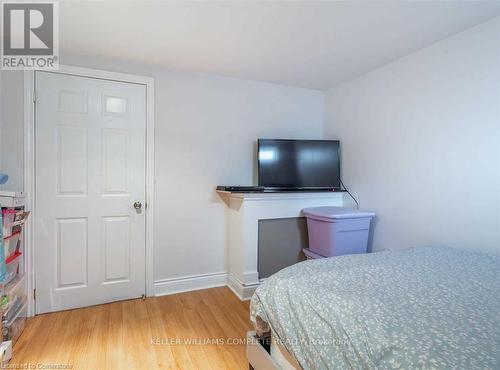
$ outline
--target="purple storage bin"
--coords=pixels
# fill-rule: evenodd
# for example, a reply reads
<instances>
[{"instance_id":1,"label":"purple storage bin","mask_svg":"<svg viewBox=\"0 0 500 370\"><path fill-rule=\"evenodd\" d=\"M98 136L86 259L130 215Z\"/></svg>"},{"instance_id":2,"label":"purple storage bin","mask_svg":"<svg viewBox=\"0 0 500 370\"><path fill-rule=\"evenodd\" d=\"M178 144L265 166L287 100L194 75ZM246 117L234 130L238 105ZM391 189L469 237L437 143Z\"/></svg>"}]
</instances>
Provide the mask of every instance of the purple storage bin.
<instances>
[{"instance_id":1,"label":"purple storage bin","mask_svg":"<svg viewBox=\"0 0 500 370\"><path fill-rule=\"evenodd\" d=\"M316 207L314 208L307 208L302 210L307 219L309 242L309 248L311 252L327 257L349 254L358 254L367 252L369 232L371 220L376 215L372 212L367 212L341 207Z\"/></svg>"}]
</instances>

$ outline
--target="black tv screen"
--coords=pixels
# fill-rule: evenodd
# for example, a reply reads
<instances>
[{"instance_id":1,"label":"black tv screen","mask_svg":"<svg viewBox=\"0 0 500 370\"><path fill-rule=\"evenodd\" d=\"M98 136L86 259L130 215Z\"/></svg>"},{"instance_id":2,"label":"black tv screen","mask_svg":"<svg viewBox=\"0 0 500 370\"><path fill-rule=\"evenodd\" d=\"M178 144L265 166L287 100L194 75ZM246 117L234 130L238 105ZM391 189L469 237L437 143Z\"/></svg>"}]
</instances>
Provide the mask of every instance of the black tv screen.
<instances>
[{"instance_id":1,"label":"black tv screen","mask_svg":"<svg viewBox=\"0 0 500 370\"><path fill-rule=\"evenodd\" d=\"M339 141L329 140L295 140L273 139L258 139L258 172L259 186L268 188L313 189L329 188L340 189L340 174Z\"/></svg>"}]
</instances>

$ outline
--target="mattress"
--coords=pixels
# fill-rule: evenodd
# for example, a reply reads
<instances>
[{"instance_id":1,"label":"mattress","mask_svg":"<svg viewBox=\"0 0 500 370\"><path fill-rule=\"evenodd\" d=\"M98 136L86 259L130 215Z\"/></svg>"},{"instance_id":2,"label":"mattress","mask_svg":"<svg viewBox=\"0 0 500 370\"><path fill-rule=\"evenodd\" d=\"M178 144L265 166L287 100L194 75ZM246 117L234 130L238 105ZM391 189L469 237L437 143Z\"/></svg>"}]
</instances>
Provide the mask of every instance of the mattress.
<instances>
[{"instance_id":1,"label":"mattress","mask_svg":"<svg viewBox=\"0 0 500 370\"><path fill-rule=\"evenodd\" d=\"M287 268L270 277L256 290L251 302L251 319L259 334L271 331L284 347L304 369L370 369L427 368L500 369L500 261L500 257L440 247L426 247L401 251L345 256L303 262Z\"/></svg>"}]
</instances>

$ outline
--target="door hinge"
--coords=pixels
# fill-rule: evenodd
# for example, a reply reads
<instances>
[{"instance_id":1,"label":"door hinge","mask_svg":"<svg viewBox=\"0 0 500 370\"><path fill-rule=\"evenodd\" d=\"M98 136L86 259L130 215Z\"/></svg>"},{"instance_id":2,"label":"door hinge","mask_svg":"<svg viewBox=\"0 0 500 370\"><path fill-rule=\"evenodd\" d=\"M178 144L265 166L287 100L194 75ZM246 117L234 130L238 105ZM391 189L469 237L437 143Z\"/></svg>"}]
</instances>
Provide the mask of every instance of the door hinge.
<instances>
[{"instance_id":1,"label":"door hinge","mask_svg":"<svg viewBox=\"0 0 500 370\"><path fill-rule=\"evenodd\" d=\"M36 92L34 89L33 94L33 103L36 103L37 102L36 97Z\"/></svg>"},{"instance_id":2,"label":"door hinge","mask_svg":"<svg viewBox=\"0 0 500 370\"><path fill-rule=\"evenodd\" d=\"M36 289L33 289L33 299L36 300Z\"/></svg>"}]
</instances>

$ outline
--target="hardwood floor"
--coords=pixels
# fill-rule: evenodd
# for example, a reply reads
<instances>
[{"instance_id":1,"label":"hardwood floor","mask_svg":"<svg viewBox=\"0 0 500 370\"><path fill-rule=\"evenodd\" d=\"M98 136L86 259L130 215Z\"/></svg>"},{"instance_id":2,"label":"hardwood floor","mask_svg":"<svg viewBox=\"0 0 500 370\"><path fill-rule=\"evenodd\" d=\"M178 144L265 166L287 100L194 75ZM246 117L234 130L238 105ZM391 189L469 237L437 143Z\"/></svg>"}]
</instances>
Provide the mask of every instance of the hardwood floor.
<instances>
[{"instance_id":1,"label":"hardwood floor","mask_svg":"<svg viewBox=\"0 0 500 370\"><path fill-rule=\"evenodd\" d=\"M242 302L226 287L222 287L160 297L125 301L91 307L41 315L29 319L27 327L15 345L13 358L9 364L13 368L40 368L45 365L60 365L59 368L92 369L248 369L244 340L246 332L252 328L249 319L248 301Z\"/></svg>"}]
</instances>

